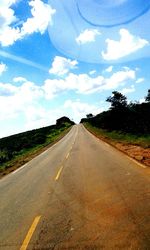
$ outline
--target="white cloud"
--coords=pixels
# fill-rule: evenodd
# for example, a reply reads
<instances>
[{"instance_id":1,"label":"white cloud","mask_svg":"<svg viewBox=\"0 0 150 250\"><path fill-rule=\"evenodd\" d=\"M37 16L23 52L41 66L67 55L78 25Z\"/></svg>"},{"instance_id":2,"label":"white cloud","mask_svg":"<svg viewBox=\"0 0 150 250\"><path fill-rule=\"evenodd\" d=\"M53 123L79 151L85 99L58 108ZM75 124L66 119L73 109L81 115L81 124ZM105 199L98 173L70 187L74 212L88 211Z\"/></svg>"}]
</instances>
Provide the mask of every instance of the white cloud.
<instances>
[{"instance_id":1,"label":"white cloud","mask_svg":"<svg viewBox=\"0 0 150 250\"><path fill-rule=\"evenodd\" d=\"M15 10L11 9L11 5L17 1L13 0L15 1L6 1L2 0L0 4L0 42L2 46L5 46L13 44L13 42L17 40L18 39L18 35L19 31L18 29L11 28L10 25L11 25L17 21L17 17L15 16L14 11Z\"/></svg>"},{"instance_id":2,"label":"white cloud","mask_svg":"<svg viewBox=\"0 0 150 250\"><path fill-rule=\"evenodd\" d=\"M9 46L11 45L19 39L21 38L21 36L20 32L18 28L14 29L16 28L12 28L8 26L6 27L4 27L6 28L2 30L4 31L0 31L0 41L2 46Z\"/></svg>"},{"instance_id":3,"label":"white cloud","mask_svg":"<svg viewBox=\"0 0 150 250\"><path fill-rule=\"evenodd\" d=\"M58 56L57 55L54 59L53 64L52 62L52 67L50 68L49 73L54 74L60 76L64 75L70 71L71 70L76 68L76 65L79 63L75 60L71 60L64 57Z\"/></svg>"},{"instance_id":4,"label":"white cloud","mask_svg":"<svg viewBox=\"0 0 150 250\"><path fill-rule=\"evenodd\" d=\"M6 71L7 70L7 66L3 63L0 63L0 75L1 77L2 73Z\"/></svg>"},{"instance_id":5,"label":"white cloud","mask_svg":"<svg viewBox=\"0 0 150 250\"><path fill-rule=\"evenodd\" d=\"M67 91L71 90L81 94L89 94L97 91L102 83L104 78L101 76L94 78L89 77L87 74L81 74L77 75L72 73L68 74L65 79L47 79L43 87L47 99L50 99L59 94L61 94L65 91Z\"/></svg>"},{"instance_id":6,"label":"white cloud","mask_svg":"<svg viewBox=\"0 0 150 250\"><path fill-rule=\"evenodd\" d=\"M38 86L34 83L29 81L22 77L16 77L12 80L15 82L20 82L19 86L15 86L14 84L7 83L0 83L0 87L1 92L0 93L1 97L7 97L7 101L11 96L13 105L12 106L16 103L16 106L25 107L26 109L26 103L30 104L35 100L42 98L51 99L57 95L61 94L65 91L71 90L81 94L89 94L106 90L112 90L117 88L123 86L130 81L131 82L136 80L136 71L130 69L124 70L113 73L110 77L106 78L100 75L96 77L91 77L86 74L81 74L77 75L77 74L70 73L63 79L46 79L43 85Z\"/></svg>"},{"instance_id":7,"label":"white cloud","mask_svg":"<svg viewBox=\"0 0 150 250\"><path fill-rule=\"evenodd\" d=\"M49 24L52 24L52 16L57 12L53 9L52 9L50 5L44 3L40 0L33 0L29 1L29 5L31 6L31 13L32 17L27 19L24 23L22 20L18 20L13 9L11 7L12 4L17 2L17 0L13 0L9 1L9 0L5 1L3 0L0 4L1 15L0 18L0 44L3 46L8 46L13 45L16 41L25 37L26 36L31 34L35 32L39 32L43 34L47 28ZM17 23L22 24L22 28L18 27Z\"/></svg>"},{"instance_id":8,"label":"white cloud","mask_svg":"<svg viewBox=\"0 0 150 250\"><path fill-rule=\"evenodd\" d=\"M43 85L43 89L45 94L46 99L51 99L62 92L63 91L69 89L69 88L64 80L60 79L59 80L55 79L51 80L53 79L47 79L45 82L44 87Z\"/></svg>"},{"instance_id":9,"label":"white cloud","mask_svg":"<svg viewBox=\"0 0 150 250\"><path fill-rule=\"evenodd\" d=\"M119 71L114 73L110 77L106 78L100 75L96 77L92 77L86 74L81 74L77 75L72 73L70 73L62 79L48 79L40 86L33 83L20 76L13 79L13 83L0 83L0 121L4 124L15 121L22 122L22 124L20 128L16 130L15 124L14 127L10 126L7 131L2 133L2 136L15 133L13 131L18 132L39 127L44 126L55 123L56 119L64 115L68 116L73 119L77 122L88 113L96 114L103 111L104 105L99 105L103 108L98 108L94 105L83 102L79 100L71 101L73 100L68 100L58 108L54 109L55 108L51 109L49 100L50 100L56 96L60 96L66 91L73 91L74 93L85 94L89 94L102 91L109 90L113 90L124 86L123 92L130 90L124 87L130 81L131 83L136 80L136 71L129 69L123 69ZM45 107L42 107L41 101L45 103ZM15 85L15 82L20 84Z\"/></svg>"},{"instance_id":10,"label":"white cloud","mask_svg":"<svg viewBox=\"0 0 150 250\"><path fill-rule=\"evenodd\" d=\"M4 127L3 131L0 131L0 137L8 136L8 135L24 131L54 124L59 117L63 116L65 111L63 106L55 109L51 109L50 107L43 107L40 102L40 101L45 99L44 91L42 87L35 84L26 80L26 82L20 82L20 86L15 86L14 84L8 83L0 83L0 119L1 127ZM8 123L12 125L11 126L7 126ZM67 116L67 111L66 114Z\"/></svg>"},{"instance_id":11,"label":"white cloud","mask_svg":"<svg viewBox=\"0 0 150 250\"><path fill-rule=\"evenodd\" d=\"M102 54L103 59L108 60L116 60L120 58L124 57L138 50L143 48L144 46L149 45L149 43L148 41L137 36L132 35L127 29L120 29L119 33L120 35L120 41L110 40L112 39L106 39L107 47L107 48L106 52L102 51L101 56Z\"/></svg>"},{"instance_id":12,"label":"white cloud","mask_svg":"<svg viewBox=\"0 0 150 250\"><path fill-rule=\"evenodd\" d=\"M145 99L143 98L142 97L139 101L140 104L145 102Z\"/></svg>"},{"instance_id":13,"label":"white cloud","mask_svg":"<svg viewBox=\"0 0 150 250\"><path fill-rule=\"evenodd\" d=\"M1 5L3 6L7 5L5 6L11 6L11 5L16 3L18 0L1 0Z\"/></svg>"},{"instance_id":14,"label":"white cloud","mask_svg":"<svg viewBox=\"0 0 150 250\"><path fill-rule=\"evenodd\" d=\"M17 20L16 16L14 14L14 10L10 8L13 3L17 2L17 0L11 1L8 0L4 1L6 0L1 0L0 5L0 11L1 9L0 16L0 30L1 30L9 25L13 23Z\"/></svg>"},{"instance_id":15,"label":"white cloud","mask_svg":"<svg viewBox=\"0 0 150 250\"><path fill-rule=\"evenodd\" d=\"M88 94L93 93L99 90L100 88L104 83L104 77L102 76L101 75L94 78L95 77L90 77L89 75L85 74L80 74L78 75L70 73L68 76L65 80L67 84L67 86L71 89L73 89L78 93L84 94Z\"/></svg>"},{"instance_id":16,"label":"white cloud","mask_svg":"<svg viewBox=\"0 0 150 250\"><path fill-rule=\"evenodd\" d=\"M103 111L103 109L102 108L98 108L94 105L89 104L84 102L82 102L79 100L71 101L73 100L67 100L66 102L65 100L64 108L68 110L69 108L71 115L72 113L74 117L73 117L75 121L79 123L82 118L86 117L87 114L92 113L94 115L95 115Z\"/></svg>"},{"instance_id":17,"label":"white cloud","mask_svg":"<svg viewBox=\"0 0 150 250\"><path fill-rule=\"evenodd\" d=\"M108 73L112 72L113 68L113 66L109 66L106 70L105 68L105 72L109 72Z\"/></svg>"},{"instance_id":18,"label":"white cloud","mask_svg":"<svg viewBox=\"0 0 150 250\"><path fill-rule=\"evenodd\" d=\"M22 77L15 77L14 79L13 77L13 82L17 83L18 82L26 82L28 80L26 78Z\"/></svg>"},{"instance_id":19,"label":"white cloud","mask_svg":"<svg viewBox=\"0 0 150 250\"><path fill-rule=\"evenodd\" d=\"M27 81L18 86L14 86L13 84L9 83L0 83L0 120L8 119L14 117L18 116L21 112L25 112L26 108L31 105L35 105L40 98L44 96L43 90L38 86L31 82Z\"/></svg>"},{"instance_id":20,"label":"white cloud","mask_svg":"<svg viewBox=\"0 0 150 250\"><path fill-rule=\"evenodd\" d=\"M145 79L143 78L138 78L136 81L136 83L140 83L144 82Z\"/></svg>"},{"instance_id":21,"label":"white cloud","mask_svg":"<svg viewBox=\"0 0 150 250\"><path fill-rule=\"evenodd\" d=\"M106 79L105 81L104 90L115 89L121 86L124 86L128 81L132 81L136 79L136 74L135 74L136 72L135 71L130 69L126 69L126 70L119 71L114 73L111 77Z\"/></svg>"},{"instance_id":22,"label":"white cloud","mask_svg":"<svg viewBox=\"0 0 150 250\"><path fill-rule=\"evenodd\" d=\"M17 89L16 87L11 84L7 83L6 84L0 83L0 96L12 96L16 93Z\"/></svg>"},{"instance_id":23,"label":"white cloud","mask_svg":"<svg viewBox=\"0 0 150 250\"><path fill-rule=\"evenodd\" d=\"M91 75L92 75L96 73L96 70L93 70L88 73Z\"/></svg>"},{"instance_id":24,"label":"white cloud","mask_svg":"<svg viewBox=\"0 0 150 250\"><path fill-rule=\"evenodd\" d=\"M109 90L117 89L118 87L123 86L130 81L136 80L136 71L129 69L124 69L114 73L109 77L107 79L100 75L96 77L92 77L87 74L81 74L77 75L77 74L70 73L63 79L47 79L44 84L43 87L45 94L47 99L50 99L59 94L61 94L65 91L67 91L71 90L77 92L75 93L84 94L89 94L102 91Z\"/></svg>"},{"instance_id":25,"label":"white cloud","mask_svg":"<svg viewBox=\"0 0 150 250\"><path fill-rule=\"evenodd\" d=\"M49 24L52 24L52 16L55 14L56 10L51 8L51 6L42 2L41 0L33 0L29 2L29 5L32 7L31 10L32 17L27 19L27 20L23 25L21 29L21 36L25 36L31 34L35 32L39 32L42 34L44 33L47 28Z\"/></svg>"},{"instance_id":26,"label":"white cloud","mask_svg":"<svg viewBox=\"0 0 150 250\"><path fill-rule=\"evenodd\" d=\"M39 105L30 105L32 106L28 106L24 113L26 121L26 122L25 126L26 130L34 129L35 128L47 126L53 124L55 124L55 118L54 113L50 112L41 106Z\"/></svg>"},{"instance_id":27,"label":"white cloud","mask_svg":"<svg viewBox=\"0 0 150 250\"><path fill-rule=\"evenodd\" d=\"M85 29L84 31L80 33L80 35L76 38L76 42L79 44L83 44L91 42L94 42L96 38L96 36L101 35L100 31L99 31L96 29Z\"/></svg>"},{"instance_id":28,"label":"white cloud","mask_svg":"<svg viewBox=\"0 0 150 250\"><path fill-rule=\"evenodd\" d=\"M130 93L135 92L135 89L134 85L130 85L132 86L129 88L123 88L120 92L124 95Z\"/></svg>"}]
</instances>

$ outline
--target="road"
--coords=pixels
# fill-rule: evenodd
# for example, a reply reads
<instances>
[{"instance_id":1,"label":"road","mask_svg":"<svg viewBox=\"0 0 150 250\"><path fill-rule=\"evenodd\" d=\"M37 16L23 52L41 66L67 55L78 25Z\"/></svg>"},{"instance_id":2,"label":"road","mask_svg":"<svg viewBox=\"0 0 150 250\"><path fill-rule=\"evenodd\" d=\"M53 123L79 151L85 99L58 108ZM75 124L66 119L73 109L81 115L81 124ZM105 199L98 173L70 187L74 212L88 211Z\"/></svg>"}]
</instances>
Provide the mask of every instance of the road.
<instances>
[{"instance_id":1,"label":"road","mask_svg":"<svg viewBox=\"0 0 150 250\"><path fill-rule=\"evenodd\" d=\"M0 250L14 250L39 249L43 250L74 249L78 250L83 249L93 250L98 249L150 249L150 170L141 166L111 146L99 140L92 135L81 125L75 125L65 137L42 154L32 160L24 166L0 180Z\"/></svg>"}]
</instances>

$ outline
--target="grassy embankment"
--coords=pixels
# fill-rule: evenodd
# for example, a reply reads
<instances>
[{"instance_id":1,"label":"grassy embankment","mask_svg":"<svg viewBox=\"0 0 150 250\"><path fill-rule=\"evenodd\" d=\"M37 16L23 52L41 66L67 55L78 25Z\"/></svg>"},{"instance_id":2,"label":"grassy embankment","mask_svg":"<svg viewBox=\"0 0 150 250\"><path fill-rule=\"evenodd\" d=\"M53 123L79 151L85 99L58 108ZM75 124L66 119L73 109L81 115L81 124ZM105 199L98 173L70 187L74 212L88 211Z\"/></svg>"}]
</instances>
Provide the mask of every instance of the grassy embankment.
<instances>
[{"instance_id":1,"label":"grassy embankment","mask_svg":"<svg viewBox=\"0 0 150 250\"><path fill-rule=\"evenodd\" d=\"M9 173L13 171L29 161L30 160L44 151L68 133L72 126L72 124L66 123L61 126L52 125L47 127L29 131L15 135L0 139L0 177Z\"/></svg>"},{"instance_id":2,"label":"grassy embankment","mask_svg":"<svg viewBox=\"0 0 150 250\"><path fill-rule=\"evenodd\" d=\"M84 126L90 131L97 136L104 140L110 140L112 143L113 144L119 143L130 144L142 147L143 148L150 148L150 135L146 135L140 136L127 133L125 133L118 131L112 131L110 132L106 130L94 127L90 124L88 123L84 123Z\"/></svg>"}]
</instances>

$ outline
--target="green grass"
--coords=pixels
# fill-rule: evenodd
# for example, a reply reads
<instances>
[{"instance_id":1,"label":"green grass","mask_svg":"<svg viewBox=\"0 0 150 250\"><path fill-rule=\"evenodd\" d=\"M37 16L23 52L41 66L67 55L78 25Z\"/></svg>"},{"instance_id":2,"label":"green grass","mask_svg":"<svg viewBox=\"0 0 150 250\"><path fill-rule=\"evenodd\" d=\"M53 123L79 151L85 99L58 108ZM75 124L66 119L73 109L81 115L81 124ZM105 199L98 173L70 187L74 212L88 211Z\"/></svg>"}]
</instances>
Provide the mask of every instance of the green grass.
<instances>
[{"instance_id":1,"label":"green grass","mask_svg":"<svg viewBox=\"0 0 150 250\"><path fill-rule=\"evenodd\" d=\"M136 145L140 146L144 148L149 148L150 146L150 135L142 135L142 136L130 134L128 133L124 133L116 131L112 131L110 132L106 130L94 127L90 124L88 123L84 123L84 126L89 130L98 136L102 137L102 139L111 139L113 143L114 142L121 142L123 143Z\"/></svg>"},{"instance_id":2,"label":"green grass","mask_svg":"<svg viewBox=\"0 0 150 250\"><path fill-rule=\"evenodd\" d=\"M70 124L66 124L66 126L59 128L51 130L50 133L46 135L46 141L42 144L38 144L33 147L29 148L24 148L21 150L17 152L15 152L13 158L0 165L0 173L3 173L6 169L9 173L9 168L13 168L14 167L15 169L19 167L27 162L42 152L51 145L57 141L61 138L69 131L71 127Z\"/></svg>"}]
</instances>

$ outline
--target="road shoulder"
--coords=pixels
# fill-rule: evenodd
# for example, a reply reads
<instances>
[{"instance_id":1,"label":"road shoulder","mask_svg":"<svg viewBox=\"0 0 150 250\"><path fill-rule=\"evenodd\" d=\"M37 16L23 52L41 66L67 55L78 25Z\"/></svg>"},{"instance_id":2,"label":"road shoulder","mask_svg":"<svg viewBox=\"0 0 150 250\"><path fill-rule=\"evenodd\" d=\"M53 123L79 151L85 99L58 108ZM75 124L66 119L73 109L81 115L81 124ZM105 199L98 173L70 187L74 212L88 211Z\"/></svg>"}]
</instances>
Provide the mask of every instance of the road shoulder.
<instances>
[{"instance_id":1,"label":"road shoulder","mask_svg":"<svg viewBox=\"0 0 150 250\"><path fill-rule=\"evenodd\" d=\"M143 165L143 167L150 167L150 148L146 148L146 149L140 146L135 145L131 144L121 143L123 142L118 142L114 141L109 138L102 135L90 127L89 127L84 124L83 124L84 126L88 131L99 139L109 144L114 147L120 151L124 153L135 161Z\"/></svg>"}]
</instances>

